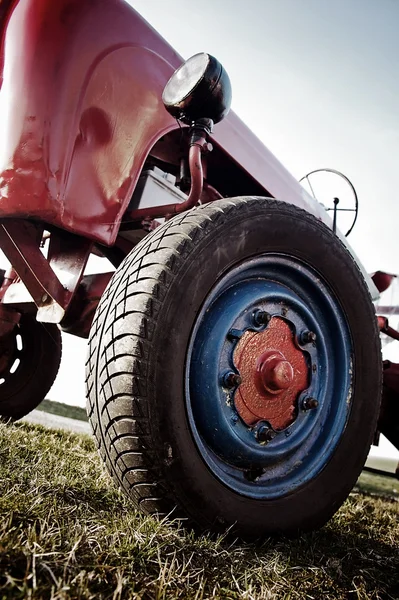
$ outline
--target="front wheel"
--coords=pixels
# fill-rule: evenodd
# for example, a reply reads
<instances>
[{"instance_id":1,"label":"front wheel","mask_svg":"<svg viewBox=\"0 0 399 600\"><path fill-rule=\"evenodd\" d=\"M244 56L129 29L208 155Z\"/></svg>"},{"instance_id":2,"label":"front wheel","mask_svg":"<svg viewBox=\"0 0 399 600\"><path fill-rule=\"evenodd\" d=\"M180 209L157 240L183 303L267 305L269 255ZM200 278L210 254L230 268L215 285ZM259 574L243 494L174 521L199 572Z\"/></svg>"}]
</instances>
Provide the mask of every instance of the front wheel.
<instances>
[{"instance_id":1,"label":"front wheel","mask_svg":"<svg viewBox=\"0 0 399 600\"><path fill-rule=\"evenodd\" d=\"M243 536L260 536L276 532L293 533L318 527L326 522L346 498L363 466L377 422L381 381L380 346L374 311L366 285L354 260L336 236L313 216L281 201L252 197L218 201L172 219L142 241L122 263L102 298L92 329L87 374L88 410L101 454L112 475L139 507L150 513L174 513L207 530L230 527Z\"/></svg>"}]
</instances>

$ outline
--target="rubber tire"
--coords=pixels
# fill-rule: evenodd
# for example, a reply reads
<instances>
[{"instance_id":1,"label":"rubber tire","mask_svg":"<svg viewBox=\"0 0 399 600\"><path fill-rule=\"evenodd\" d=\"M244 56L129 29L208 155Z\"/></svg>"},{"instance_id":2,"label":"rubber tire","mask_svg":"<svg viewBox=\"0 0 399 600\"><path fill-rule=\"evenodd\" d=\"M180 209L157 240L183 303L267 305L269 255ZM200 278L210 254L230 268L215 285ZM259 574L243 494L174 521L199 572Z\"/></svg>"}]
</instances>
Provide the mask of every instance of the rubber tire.
<instances>
[{"instance_id":1,"label":"rubber tire","mask_svg":"<svg viewBox=\"0 0 399 600\"><path fill-rule=\"evenodd\" d=\"M20 363L14 374L0 375L6 379L0 386L0 417L4 420L18 420L25 416L39 405L46 396L52 385L58 372L61 360L62 346L61 333L56 325L38 322L33 315L22 315L19 324L13 332L13 336L21 335L23 346L23 350L20 356Z\"/></svg>"},{"instance_id":2,"label":"rubber tire","mask_svg":"<svg viewBox=\"0 0 399 600\"><path fill-rule=\"evenodd\" d=\"M253 197L241 197L228 200L220 200L175 217L146 237L129 255L119 267L101 299L92 327L86 373L88 414L101 455L111 475L137 505L147 513L182 517L202 529L220 530L230 527L242 537L251 538L276 533L294 534L322 526L336 511L350 492L364 464L376 427L381 389L381 353L376 318L368 289L357 265L337 236L316 218L292 205L269 199ZM241 496L225 486L212 474L201 457L192 436L186 412L184 392L184 375L186 354L193 323L209 291L224 272L243 259L270 251L284 252L304 260L319 272L340 301L348 322L354 345L354 386L352 407L346 428L330 461L314 479L291 494L274 500L257 500Z\"/></svg>"}]
</instances>

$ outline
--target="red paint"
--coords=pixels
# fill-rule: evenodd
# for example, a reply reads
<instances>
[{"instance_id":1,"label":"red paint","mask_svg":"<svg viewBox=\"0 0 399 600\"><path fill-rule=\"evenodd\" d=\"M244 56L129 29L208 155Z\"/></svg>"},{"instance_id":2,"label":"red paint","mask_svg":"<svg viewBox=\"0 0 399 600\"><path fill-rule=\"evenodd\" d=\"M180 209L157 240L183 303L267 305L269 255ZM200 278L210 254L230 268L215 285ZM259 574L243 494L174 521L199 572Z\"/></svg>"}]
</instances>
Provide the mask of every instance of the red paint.
<instances>
[{"instance_id":1,"label":"red paint","mask_svg":"<svg viewBox=\"0 0 399 600\"><path fill-rule=\"evenodd\" d=\"M396 340L399 340L399 332L393 328L389 326L389 322L387 317L382 316L378 316L377 319L379 330L383 333Z\"/></svg>"},{"instance_id":2,"label":"red paint","mask_svg":"<svg viewBox=\"0 0 399 600\"><path fill-rule=\"evenodd\" d=\"M282 353L274 350L268 350L259 357L257 361L256 367L258 388L261 393L265 391L271 394L278 394L283 390L288 389L292 384L294 377L294 372L291 364Z\"/></svg>"},{"instance_id":3,"label":"red paint","mask_svg":"<svg viewBox=\"0 0 399 600\"><path fill-rule=\"evenodd\" d=\"M396 275L390 274L380 271L376 271L371 277L375 285L380 293L381 293L387 289L388 289Z\"/></svg>"},{"instance_id":4,"label":"red paint","mask_svg":"<svg viewBox=\"0 0 399 600\"><path fill-rule=\"evenodd\" d=\"M234 353L234 363L242 379L242 384L238 387L234 398L235 406L240 416L248 426L252 426L261 420L267 420L275 430L284 429L295 420L296 406L298 395L308 387L309 378L308 369L304 353L298 349L295 343L294 336L287 322L280 318L274 316L266 329L261 332L246 331L238 343Z\"/></svg>"},{"instance_id":5,"label":"red paint","mask_svg":"<svg viewBox=\"0 0 399 600\"><path fill-rule=\"evenodd\" d=\"M3 82L0 93L0 217L33 218L108 245L115 243L120 222L129 202L145 160L151 148L166 133L177 128L177 124L164 108L161 100L162 88L182 59L128 4L120 0L19 0L4 20L1 52L4 56ZM247 172L269 194L302 207L328 221L326 214L264 146L233 113L225 121L217 125L213 139L231 159L236 168Z\"/></svg>"}]
</instances>

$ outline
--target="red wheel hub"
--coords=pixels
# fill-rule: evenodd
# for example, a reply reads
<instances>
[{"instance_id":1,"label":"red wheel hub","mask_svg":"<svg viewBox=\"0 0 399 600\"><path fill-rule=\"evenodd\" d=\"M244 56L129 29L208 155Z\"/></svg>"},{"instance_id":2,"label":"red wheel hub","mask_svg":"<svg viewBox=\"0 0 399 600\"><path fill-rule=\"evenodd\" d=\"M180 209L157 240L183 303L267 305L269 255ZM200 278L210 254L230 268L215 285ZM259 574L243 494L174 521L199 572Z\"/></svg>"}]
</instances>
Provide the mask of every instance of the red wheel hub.
<instances>
[{"instance_id":1,"label":"red wheel hub","mask_svg":"<svg viewBox=\"0 0 399 600\"><path fill-rule=\"evenodd\" d=\"M288 323L281 318L273 317L267 328L261 332L246 331L235 348L233 359L242 381L235 394L235 406L240 416L248 426L252 426L262 420L267 420L275 430L280 430L285 428L295 420L296 402L299 394L308 387L309 379L308 368L304 353L296 346L294 336Z\"/></svg>"}]
</instances>

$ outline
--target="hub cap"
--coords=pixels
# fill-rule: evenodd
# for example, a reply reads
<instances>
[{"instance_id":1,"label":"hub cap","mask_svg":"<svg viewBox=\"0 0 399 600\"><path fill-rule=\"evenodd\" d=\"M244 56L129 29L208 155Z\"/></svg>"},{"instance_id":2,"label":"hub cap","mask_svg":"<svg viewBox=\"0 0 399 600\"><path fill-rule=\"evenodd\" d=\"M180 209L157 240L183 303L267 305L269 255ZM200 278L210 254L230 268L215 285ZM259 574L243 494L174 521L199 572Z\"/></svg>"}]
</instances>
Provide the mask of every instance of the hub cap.
<instances>
[{"instance_id":1,"label":"hub cap","mask_svg":"<svg viewBox=\"0 0 399 600\"><path fill-rule=\"evenodd\" d=\"M352 345L347 322L337 299L318 273L298 259L279 254L268 254L244 262L224 275L209 294L195 323L187 354L185 392L190 426L199 451L213 474L237 493L260 499L274 498L290 493L318 474L330 459L343 432L351 406L352 382Z\"/></svg>"},{"instance_id":2,"label":"hub cap","mask_svg":"<svg viewBox=\"0 0 399 600\"><path fill-rule=\"evenodd\" d=\"M279 317L273 317L265 330L259 333L247 330L237 344L233 356L233 362L243 380L234 397L235 406L239 415L247 425L253 426L260 420L267 420L275 430L283 429L292 423L295 418L297 397L299 393L307 388L310 375L304 352L295 347L294 335L288 322Z\"/></svg>"}]
</instances>

